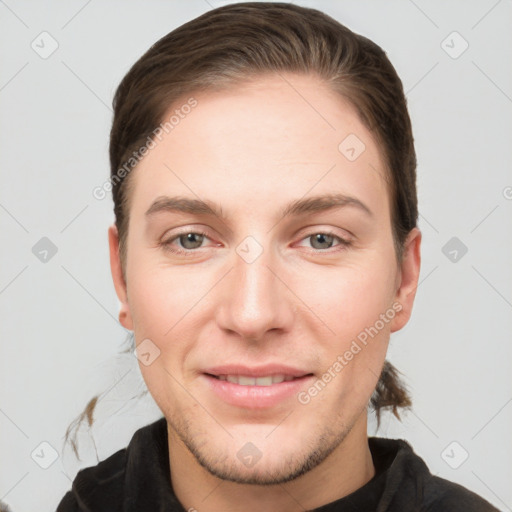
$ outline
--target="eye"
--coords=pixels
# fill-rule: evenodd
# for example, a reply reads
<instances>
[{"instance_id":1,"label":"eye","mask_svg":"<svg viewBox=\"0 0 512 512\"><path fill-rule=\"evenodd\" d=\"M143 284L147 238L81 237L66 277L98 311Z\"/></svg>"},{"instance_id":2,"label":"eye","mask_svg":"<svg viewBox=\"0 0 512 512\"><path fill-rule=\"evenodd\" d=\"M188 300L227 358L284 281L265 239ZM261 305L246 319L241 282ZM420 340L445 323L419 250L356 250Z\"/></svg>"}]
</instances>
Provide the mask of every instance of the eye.
<instances>
[{"instance_id":1,"label":"eye","mask_svg":"<svg viewBox=\"0 0 512 512\"><path fill-rule=\"evenodd\" d=\"M317 232L309 235L301 240L302 241L309 240L312 248L322 252L327 252L324 250L333 248L333 245L334 241L338 241L338 245L334 245L334 247L340 247L335 250L343 250L343 248L349 246L350 242L342 238L331 232Z\"/></svg>"},{"instance_id":2,"label":"eye","mask_svg":"<svg viewBox=\"0 0 512 512\"><path fill-rule=\"evenodd\" d=\"M185 231L185 232L180 233L167 240L162 241L160 245L167 251L176 254L185 254L193 252L197 249L201 248L204 240L209 239L206 233L202 232Z\"/></svg>"},{"instance_id":3,"label":"eye","mask_svg":"<svg viewBox=\"0 0 512 512\"><path fill-rule=\"evenodd\" d=\"M182 234L177 237L178 242L179 241L183 248L188 249L195 249L200 247L206 235L202 233L198 233L190 232L191 233Z\"/></svg>"},{"instance_id":4,"label":"eye","mask_svg":"<svg viewBox=\"0 0 512 512\"><path fill-rule=\"evenodd\" d=\"M207 233L200 231L196 232L192 231L185 231L159 243L165 251L181 255L193 255L196 249L204 248L203 242L210 240ZM345 248L351 245L349 241L344 239L332 232L322 232L324 231L311 234L301 239L301 243L309 239L312 248L314 252L336 252ZM335 248L332 251L327 250ZM336 240L339 243L335 244Z\"/></svg>"}]
</instances>

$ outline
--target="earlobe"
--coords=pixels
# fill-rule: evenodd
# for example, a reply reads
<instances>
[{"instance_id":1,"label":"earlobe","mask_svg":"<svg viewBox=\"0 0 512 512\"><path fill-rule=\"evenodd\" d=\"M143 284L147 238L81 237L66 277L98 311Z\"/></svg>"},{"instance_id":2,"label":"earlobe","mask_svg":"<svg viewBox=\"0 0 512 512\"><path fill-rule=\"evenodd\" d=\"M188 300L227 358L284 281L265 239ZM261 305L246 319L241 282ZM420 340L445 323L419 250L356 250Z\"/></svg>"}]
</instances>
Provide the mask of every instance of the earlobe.
<instances>
[{"instance_id":1,"label":"earlobe","mask_svg":"<svg viewBox=\"0 0 512 512\"><path fill-rule=\"evenodd\" d=\"M128 300L126 283L124 279L119 250L119 239L117 227L114 224L109 227L108 232L111 272L116 293L120 302L119 321L123 327L129 330L133 330L133 324Z\"/></svg>"},{"instance_id":2,"label":"earlobe","mask_svg":"<svg viewBox=\"0 0 512 512\"><path fill-rule=\"evenodd\" d=\"M400 269L400 281L397 288L395 298L395 302L400 305L401 309L391 322L391 332L397 331L403 328L408 321L411 315L420 273L421 259L421 242L422 234L418 228L413 228L409 233L404 246L404 253L402 263Z\"/></svg>"}]
</instances>

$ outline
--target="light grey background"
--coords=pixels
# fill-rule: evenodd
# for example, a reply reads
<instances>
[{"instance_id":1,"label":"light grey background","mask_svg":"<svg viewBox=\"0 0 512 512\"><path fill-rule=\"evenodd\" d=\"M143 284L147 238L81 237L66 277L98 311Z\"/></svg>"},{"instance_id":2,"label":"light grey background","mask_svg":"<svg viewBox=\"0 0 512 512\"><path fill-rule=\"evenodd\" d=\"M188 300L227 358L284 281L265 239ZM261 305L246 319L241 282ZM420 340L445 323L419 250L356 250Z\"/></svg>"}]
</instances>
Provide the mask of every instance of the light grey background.
<instances>
[{"instance_id":1,"label":"light grey background","mask_svg":"<svg viewBox=\"0 0 512 512\"><path fill-rule=\"evenodd\" d=\"M204 1L24 1L0 0L0 113L1 190L0 195L1 258L0 263L1 352L0 365L0 497L17 512L54 510L80 467L96 464L95 447L101 460L127 444L135 430L161 416L151 399L128 400L144 388L133 354L119 357L128 332L117 323L118 303L110 277L106 229L113 220L111 199L95 200L91 191L108 178L108 138L112 114L110 105L115 88L131 65L159 38L186 21L226 2ZM418 154L419 226L423 233L421 281L412 318L404 330L392 335L389 358L404 374L414 399L414 407L401 424L387 414L378 433L371 417L369 435L406 438L435 474L460 483L486 498L501 510L512 510L512 385L511 376L512 344L512 175L511 171L512 111L512 6L510 1L296 1L322 10L383 46L405 84ZM85 454L79 463L62 444L66 428L95 393L102 393L94 442L85 433L81 439ZM45 264L31 250L43 237L49 238L58 250ZM441 250L455 236L469 249L453 263ZM53 38L59 46L47 59L39 55L50 50Z\"/></svg>"}]
</instances>

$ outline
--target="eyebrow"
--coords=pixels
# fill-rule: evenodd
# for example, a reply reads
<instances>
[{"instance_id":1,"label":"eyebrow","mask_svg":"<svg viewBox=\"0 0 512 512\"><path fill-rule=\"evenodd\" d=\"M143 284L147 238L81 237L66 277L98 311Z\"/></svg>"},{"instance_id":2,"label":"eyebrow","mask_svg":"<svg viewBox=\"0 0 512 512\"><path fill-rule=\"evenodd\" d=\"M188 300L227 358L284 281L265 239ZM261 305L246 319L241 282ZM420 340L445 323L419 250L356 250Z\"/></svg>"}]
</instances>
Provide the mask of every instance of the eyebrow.
<instances>
[{"instance_id":1,"label":"eyebrow","mask_svg":"<svg viewBox=\"0 0 512 512\"><path fill-rule=\"evenodd\" d=\"M302 215L308 213L315 213L348 206L356 207L367 215L372 217L373 213L363 202L356 198L343 194L324 194L294 201L289 204L282 210L281 215L282 218ZM145 213L146 217L150 217L157 213L164 212L181 212L185 213L209 215L223 220L227 220L221 206L211 201L182 197L159 196Z\"/></svg>"},{"instance_id":2,"label":"eyebrow","mask_svg":"<svg viewBox=\"0 0 512 512\"><path fill-rule=\"evenodd\" d=\"M147 218L157 213L164 212L179 212L195 214L204 214L214 216L225 220L225 216L222 211L222 208L211 201L180 197L159 196L152 204L145 214Z\"/></svg>"},{"instance_id":3,"label":"eyebrow","mask_svg":"<svg viewBox=\"0 0 512 512\"><path fill-rule=\"evenodd\" d=\"M372 212L362 201L357 198L343 194L323 194L325 195L320 195L298 200L291 203L283 210L282 217L294 216L306 213L313 213L348 206L352 206L357 208L364 212L369 216L373 216Z\"/></svg>"}]
</instances>

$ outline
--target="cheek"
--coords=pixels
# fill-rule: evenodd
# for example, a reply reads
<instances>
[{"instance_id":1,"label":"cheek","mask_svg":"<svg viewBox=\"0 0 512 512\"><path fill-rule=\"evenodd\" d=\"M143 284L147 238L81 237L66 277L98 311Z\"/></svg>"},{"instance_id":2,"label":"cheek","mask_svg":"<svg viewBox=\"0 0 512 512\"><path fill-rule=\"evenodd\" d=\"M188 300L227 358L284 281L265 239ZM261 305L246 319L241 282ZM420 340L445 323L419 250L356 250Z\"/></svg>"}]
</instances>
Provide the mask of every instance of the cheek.
<instances>
[{"instance_id":1,"label":"cheek","mask_svg":"<svg viewBox=\"0 0 512 512\"><path fill-rule=\"evenodd\" d=\"M133 264L137 271L131 273L130 288L130 306L136 343L147 343L145 339L150 339L149 352L158 356L149 364L144 364L143 359L139 360L139 367L146 385L155 401L162 410L167 410L172 397L180 396L180 387L175 380L181 373L181 368L191 348L191 340L195 338L189 330L188 315L193 314L193 306L200 296L200 290L193 286L187 286L186 279L180 272L159 268L157 264L153 267Z\"/></svg>"},{"instance_id":2,"label":"cheek","mask_svg":"<svg viewBox=\"0 0 512 512\"><path fill-rule=\"evenodd\" d=\"M164 369L174 374L179 371L190 352L194 347L194 342L197 338L197 323L193 321L201 314L201 319L210 315L212 310L209 296L204 296L212 284L205 273L194 270L186 270L183 266L174 268L140 258L138 262L134 257L129 283L130 309L132 315L135 338L137 344L148 338L157 348L159 356L151 366L140 365L144 378L152 388L158 387L162 374L166 382L169 378Z\"/></svg>"},{"instance_id":3,"label":"cheek","mask_svg":"<svg viewBox=\"0 0 512 512\"><path fill-rule=\"evenodd\" d=\"M389 340L390 326L390 318L396 313L391 307L393 296L393 284L394 275L391 270L385 272L386 262L373 260L369 258L367 262L344 266L333 270L326 279L325 268L316 283L325 282L325 286L310 287L303 283L301 291L303 297L308 297L308 305L331 330L331 336L317 336L316 348L321 354L324 379L329 381L329 391L322 396L326 400L331 399L341 404L363 404L368 400L376 385L381 367L386 355ZM388 312L387 322L380 319ZM311 284L311 275L307 280Z\"/></svg>"},{"instance_id":4,"label":"cheek","mask_svg":"<svg viewBox=\"0 0 512 512\"><path fill-rule=\"evenodd\" d=\"M335 334L333 334L341 343L356 336L359 332L372 325L390 308L393 296L393 271L383 272L374 264L346 266L333 269L327 274L324 269L318 269L318 279L314 279L310 273L307 280L298 280L299 296L306 298L305 302L309 308L316 313ZM316 280L317 286L311 286Z\"/></svg>"},{"instance_id":5,"label":"cheek","mask_svg":"<svg viewBox=\"0 0 512 512\"><path fill-rule=\"evenodd\" d=\"M142 335L149 337L149 332L158 339L163 339L172 332L173 327L193 305L196 287L191 285L184 272L167 268L162 268L159 264L143 258L134 258L128 279L128 289L130 308L134 323L134 330Z\"/></svg>"},{"instance_id":6,"label":"cheek","mask_svg":"<svg viewBox=\"0 0 512 512\"><path fill-rule=\"evenodd\" d=\"M178 303L170 294L165 292L165 288L159 281L154 281L150 279L133 279L130 290L130 308L133 319L135 333L145 337L155 338L155 341L163 337L168 330L172 327L174 314Z\"/></svg>"}]
</instances>

